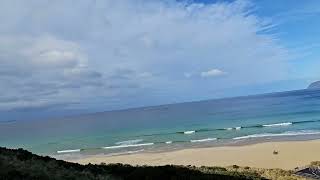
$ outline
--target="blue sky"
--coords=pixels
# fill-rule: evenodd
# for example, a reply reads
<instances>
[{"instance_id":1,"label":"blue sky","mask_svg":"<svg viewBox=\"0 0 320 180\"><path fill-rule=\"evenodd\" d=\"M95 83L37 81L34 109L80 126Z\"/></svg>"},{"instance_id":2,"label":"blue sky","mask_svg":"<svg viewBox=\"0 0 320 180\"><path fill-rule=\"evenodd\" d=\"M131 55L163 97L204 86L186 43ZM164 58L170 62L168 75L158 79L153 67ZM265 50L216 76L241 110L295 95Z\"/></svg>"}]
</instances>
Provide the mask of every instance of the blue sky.
<instances>
[{"instance_id":1,"label":"blue sky","mask_svg":"<svg viewBox=\"0 0 320 180\"><path fill-rule=\"evenodd\" d=\"M271 1L267 0L252 1L246 0L235 1L209 0L178 1L168 0L134 0L104 1L100 0L54 1L31 0L27 2L20 0L3 0L0 9L0 120L58 116L143 106L182 102L299 89L305 88L309 83L320 79L319 71L320 25L320 2L316 0L301 1L297 0Z\"/></svg>"}]
</instances>

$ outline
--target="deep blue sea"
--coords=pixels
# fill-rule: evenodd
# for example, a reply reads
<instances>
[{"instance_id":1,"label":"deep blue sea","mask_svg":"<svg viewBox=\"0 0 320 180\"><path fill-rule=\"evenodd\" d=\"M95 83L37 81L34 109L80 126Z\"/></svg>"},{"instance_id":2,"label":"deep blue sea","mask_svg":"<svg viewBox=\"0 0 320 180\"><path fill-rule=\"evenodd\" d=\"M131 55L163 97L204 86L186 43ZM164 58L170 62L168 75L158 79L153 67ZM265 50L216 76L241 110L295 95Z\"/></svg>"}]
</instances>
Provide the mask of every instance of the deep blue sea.
<instances>
[{"instance_id":1,"label":"deep blue sea","mask_svg":"<svg viewBox=\"0 0 320 180\"><path fill-rule=\"evenodd\" d=\"M213 100L165 105L132 109L98 113L76 117L45 120L6 121L0 123L0 146L11 147L15 148L20 147L39 154L51 155L66 154L89 154L102 153L111 155L115 154L174 149L198 146L208 146L225 145L252 141L286 139L298 140L312 138L320 138L320 90L300 90L296 91L250 96Z\"/></svg>"}]
</instances>

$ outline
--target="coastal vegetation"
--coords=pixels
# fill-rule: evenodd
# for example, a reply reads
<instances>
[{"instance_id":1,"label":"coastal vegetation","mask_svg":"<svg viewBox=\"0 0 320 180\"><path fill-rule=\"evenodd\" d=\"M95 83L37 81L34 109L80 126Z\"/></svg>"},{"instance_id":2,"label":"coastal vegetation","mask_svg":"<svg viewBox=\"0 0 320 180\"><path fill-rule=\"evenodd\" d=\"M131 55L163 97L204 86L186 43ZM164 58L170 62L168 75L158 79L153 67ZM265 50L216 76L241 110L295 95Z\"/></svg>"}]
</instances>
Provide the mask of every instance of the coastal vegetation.
<instances>
[{"instance_id":1,"label":"coastal vegetation","mask_svg":"<svg viewBox=\"0 0 320 180\"><path fill-rule=\"evenodd\" d=\"M96 165L92 164L82 165L52 158L47 156L41 156L33 154L31 152L21 149L9 149L0 147L0 179L27 179L67 179L71 180L74 179L83 180L92 179L96 180L115 179L218 179L284 179L282 180L291 179L303 179L303 178L293 175L293 171L289 171L278 169L262 169L246 167L240 167L236 165L228 167L214 167L176 166L172 165L162 166L135 166L120 164L104 164ZM315 162L311 165L317 166L320 162Z\"/></svg>"}]
</instances>

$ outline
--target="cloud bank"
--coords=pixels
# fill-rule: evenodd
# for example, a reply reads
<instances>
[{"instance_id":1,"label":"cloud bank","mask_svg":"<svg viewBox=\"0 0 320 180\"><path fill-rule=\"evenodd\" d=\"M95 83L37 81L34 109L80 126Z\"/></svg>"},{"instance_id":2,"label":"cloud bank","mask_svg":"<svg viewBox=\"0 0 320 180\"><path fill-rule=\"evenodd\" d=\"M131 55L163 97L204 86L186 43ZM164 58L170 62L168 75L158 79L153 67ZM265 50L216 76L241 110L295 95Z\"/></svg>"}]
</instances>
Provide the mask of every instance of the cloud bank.
<instances>
[{"instance_id":1,"label":"cloud bank","mask_svg":"<svg viewBox=\"0 0 320 180\"><path fill-rule=\"evenodd\" d=\"M27 2L22 0L4 0L0 8L0 94L0 110L5 111L24 108L35 108L58 105L62 108L94 108L98 106L106 109L171 102L173 97L179 95L184 102L193 99L187 92L197 92L199 87L213 91L219 86L220 89L274 81L284 79L288 76L288 52L272 34L265 33L273 24L254 14L254 4L243 0L231 2L207 4L193 2L158 0L107 0L51 1L31 0ZM184 94L179 93L181 88L189 90ZM141 100L133 104L130 99ZM202 94L210 98L214 98L209 94Z\"/></svg>"}]
</instances>

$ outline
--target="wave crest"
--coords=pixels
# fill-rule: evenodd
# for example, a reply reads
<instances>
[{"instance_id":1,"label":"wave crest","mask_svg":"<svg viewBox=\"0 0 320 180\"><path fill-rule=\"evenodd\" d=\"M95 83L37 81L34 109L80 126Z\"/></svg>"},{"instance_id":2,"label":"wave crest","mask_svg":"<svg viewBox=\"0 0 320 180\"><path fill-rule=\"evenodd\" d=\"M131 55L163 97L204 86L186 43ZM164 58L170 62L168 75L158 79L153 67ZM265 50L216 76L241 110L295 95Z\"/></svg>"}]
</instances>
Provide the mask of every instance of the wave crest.
<instances>
[{"instance_id":1,"label":"wave crest","mask_svg":"<svg viewBox=\"0 0 320 180\"><path fill-rule=\"evenodd\" d=\"M80 149L74 149L72 150L61 150L56 152L59 154L66 153L70 153L79 152L82 150Z\"/></svg>"},{"instance_id":2,"label":"wave crest","mask_svg":"<svg viewBox=\"0 0 320 180\"><path fill-rule=\"evenodd\" d=\"M186 132L182 132L185 134L193 134L197 131L184 131Z\"/></svg>"},{"instance_id":3,"label":"wave crest","mask_svg":"<svg viewBox=\"0 0 320 180\"><path fill-rule=\"evenodd\" d=\"M294 124L291 122L284 122L282 123L271 124L261 125L264 127L269 127L282 126L288 126Z\"/></svg>"},{"instance_id":4,"label":"wave crest","mask_svg":"<svg viewBox=\"0 0 320 180\"><path fill-rule=\"evenodd\" d=\"M287 131L289 132L279 133L267 133L255 134L244 136L236 137L232 139L234 140L238 140L254 138L271 137L275 137L288 136L292 136L309 135L315 135L320 134L320 131L295 131L297 132L293 131Z\"/></svg>"},{"instance_id":5,"label":"wave crest","mask_svg":"<svg viewBox=\"0 0 320 180\"><path fill-rule=\"evenodd\" d=\"M129 140L117 142L114 144L119 145L129 145L136 144L143 141L143 139L136 139L134 140Z\"/></svg>"},{"instance_id":6,"label":"wave crest","mask_svg":"<svg viewBox=\"0 0 320 180\"><path fill-rule=\"evenodd\" d=\"M192 140L189 141L192 143L199 142L203 142L214 141L218 139L216 138L206 138L206 139Z\"/></svg>"},{"instance_id":7,"label":"wave crest","mask_svg":"<svg viewBox=\"0 0 320 180\"><path fill-rule=\"evenodd\" d=\"M145 143L141 144L136 144L122 145L112 146L102 147L102 149L115 149L124 148L133 147L148 146L154 145L154 143Z\"/></svg>"},{"instance_id":8,"label":"wave crest","mask_svg":"<svg viewBox=\"0 0 320 180\"><path fill-rule=\"evenodd\" d=\"M145 150L143 149L135 151L130 151L115 153L111 153L106 155L106 157L115 156L124 155L133 154L137 153L142 152Z\"/></svg>"},{"instance_id":9,"label":"wave crest","mask_svg":"<svg viewBox=\"0 0 320 180\"><path fill-rule=\"evenodd\" d=\"M235 127L225 128L222 130L229 130L227 131L234 130L239 130L243 127L240 126L239 127Z\"/></svg>"}]
</instances>

